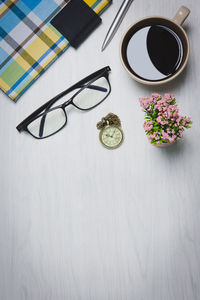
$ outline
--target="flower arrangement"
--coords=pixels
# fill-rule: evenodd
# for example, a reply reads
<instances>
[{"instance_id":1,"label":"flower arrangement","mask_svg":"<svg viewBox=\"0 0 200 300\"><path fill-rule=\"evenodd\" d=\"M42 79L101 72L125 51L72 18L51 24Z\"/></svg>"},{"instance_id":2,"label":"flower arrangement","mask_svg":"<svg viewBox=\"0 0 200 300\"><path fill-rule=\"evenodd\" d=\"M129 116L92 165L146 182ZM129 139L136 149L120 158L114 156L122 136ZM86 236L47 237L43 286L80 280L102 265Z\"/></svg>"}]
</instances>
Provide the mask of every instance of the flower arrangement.
<instances>
[{"instance_id":1,"label":"flower arrangement","mask_svg":"<svg viewBox=\"0 0 200 300\"><path fill-rule=\"evenodd\" d=\"M139 98L140 104L142 109L145 113L145 121L143 126L150 142L154 145L157 146L164 144L170 144L183 137L183 132L186 128L190 128L192 123L190 118L179 115L179 110L174 95L170 94L166 94L163 98L160 94L153 94L150 98L146 97L142 98Z\"/></svg>"}]
</instances>

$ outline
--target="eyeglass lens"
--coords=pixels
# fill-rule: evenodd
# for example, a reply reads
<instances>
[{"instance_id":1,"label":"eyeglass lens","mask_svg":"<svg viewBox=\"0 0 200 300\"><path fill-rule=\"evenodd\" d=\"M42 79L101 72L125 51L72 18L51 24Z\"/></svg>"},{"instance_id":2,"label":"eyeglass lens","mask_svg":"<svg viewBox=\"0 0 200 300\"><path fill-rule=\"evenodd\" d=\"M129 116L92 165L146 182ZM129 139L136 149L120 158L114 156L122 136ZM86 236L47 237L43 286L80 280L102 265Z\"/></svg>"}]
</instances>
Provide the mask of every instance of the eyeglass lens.
<instances>
[{"instance_id":1,"label":"eyeglass lens","mask_svg":"<svg viewBox=\"0 0 200 300\"><path fill-rule=\"evenodd\" d=\"M99 78L95 81L90 84L92 85L90 85L84 89L79 93L76 96L73 100L74 103L78 108L83 109L89 109L95 106L101 102L108 94L110 90L109 84L106 78L104 77L100 77L102 78Z\"/></svg>"},{"instance_id":2,"label":"eyeglass lens","mask_svg":"<svg viewBox=\"0 0 200 300\"><path fill-rule=\"evenodd\" d=\"M43 138L51 135L59 130L65 125L66 121L66 116L63 110L64 109L58 108L48 112L45 116L45 120L43 115L36 119L27 126L29 127L27 127L30 133L37 138ZM43 121L44 119L44 123L43 125Z\"/></svg>"}]
</instances>

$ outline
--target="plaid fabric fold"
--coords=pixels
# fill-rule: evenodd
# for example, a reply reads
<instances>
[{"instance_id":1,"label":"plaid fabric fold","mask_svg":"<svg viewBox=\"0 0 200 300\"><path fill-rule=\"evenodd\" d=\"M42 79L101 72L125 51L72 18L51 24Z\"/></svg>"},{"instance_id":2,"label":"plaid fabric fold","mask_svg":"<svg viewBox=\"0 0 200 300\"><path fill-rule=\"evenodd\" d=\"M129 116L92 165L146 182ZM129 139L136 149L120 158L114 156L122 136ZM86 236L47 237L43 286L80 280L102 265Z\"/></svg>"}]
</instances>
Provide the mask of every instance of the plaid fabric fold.
<instances>
[{"instance_id":1,"label":"plaid fabric fold","mask_svg":"<svg viewBox=\"0 0 200 300\"><path fill-rule=\"evenodd\" d=\"M69 42L50 24L50 20L66 5L69 0L1 0L2 4L0 4L0 87L12 100L17 101L19 98L34 81L69 47ZM83 0L98 14L102 13L106 7L110 4L112 0Z\"/></svg>"}]
</instances>

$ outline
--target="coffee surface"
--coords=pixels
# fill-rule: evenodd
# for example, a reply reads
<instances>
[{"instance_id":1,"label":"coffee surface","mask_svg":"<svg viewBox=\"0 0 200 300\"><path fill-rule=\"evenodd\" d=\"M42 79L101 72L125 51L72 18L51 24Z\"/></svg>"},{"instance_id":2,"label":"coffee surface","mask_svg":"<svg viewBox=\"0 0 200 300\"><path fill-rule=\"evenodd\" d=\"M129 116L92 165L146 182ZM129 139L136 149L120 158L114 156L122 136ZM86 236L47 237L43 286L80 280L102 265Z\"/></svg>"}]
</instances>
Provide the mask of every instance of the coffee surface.
<instances>
[{"instance_id":1,"label":"coffee surface","mask_svg":"<svg viewBox=\"0 0 200 300\"><path fill-rule=\"evenodd\" d=\"M131 38L128 43L127 50L127 59L130 67L135 74L143 79L153 81L162 80L173 75L180 65L182 61L183 57L183 46L180 38L174 31L167 27L162 25L153 25L144 27L135 32Z\"/></svg>"}]
</instances>

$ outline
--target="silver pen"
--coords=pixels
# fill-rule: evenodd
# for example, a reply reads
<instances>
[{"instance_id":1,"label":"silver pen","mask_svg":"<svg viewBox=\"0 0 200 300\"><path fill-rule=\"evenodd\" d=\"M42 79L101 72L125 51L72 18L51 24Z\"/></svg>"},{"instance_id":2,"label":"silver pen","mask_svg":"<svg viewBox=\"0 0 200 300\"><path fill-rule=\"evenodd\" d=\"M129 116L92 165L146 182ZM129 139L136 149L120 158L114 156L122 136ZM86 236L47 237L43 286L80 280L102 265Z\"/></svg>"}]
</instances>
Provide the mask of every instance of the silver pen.
<instances>
[{"instance_id":1,"label":"silver pen","mask_svg":"<svg viewBox=\"0 0 200 300\"><path fill-rule=\"evenodd\" d=\"M103 51L112 39L114 36L122 21L130 6L133 1L134 0L124 0L118 11L116 16L113 21L110 27L103 43L102 48L101 50Z\"/></svg>"}]
</instances>

